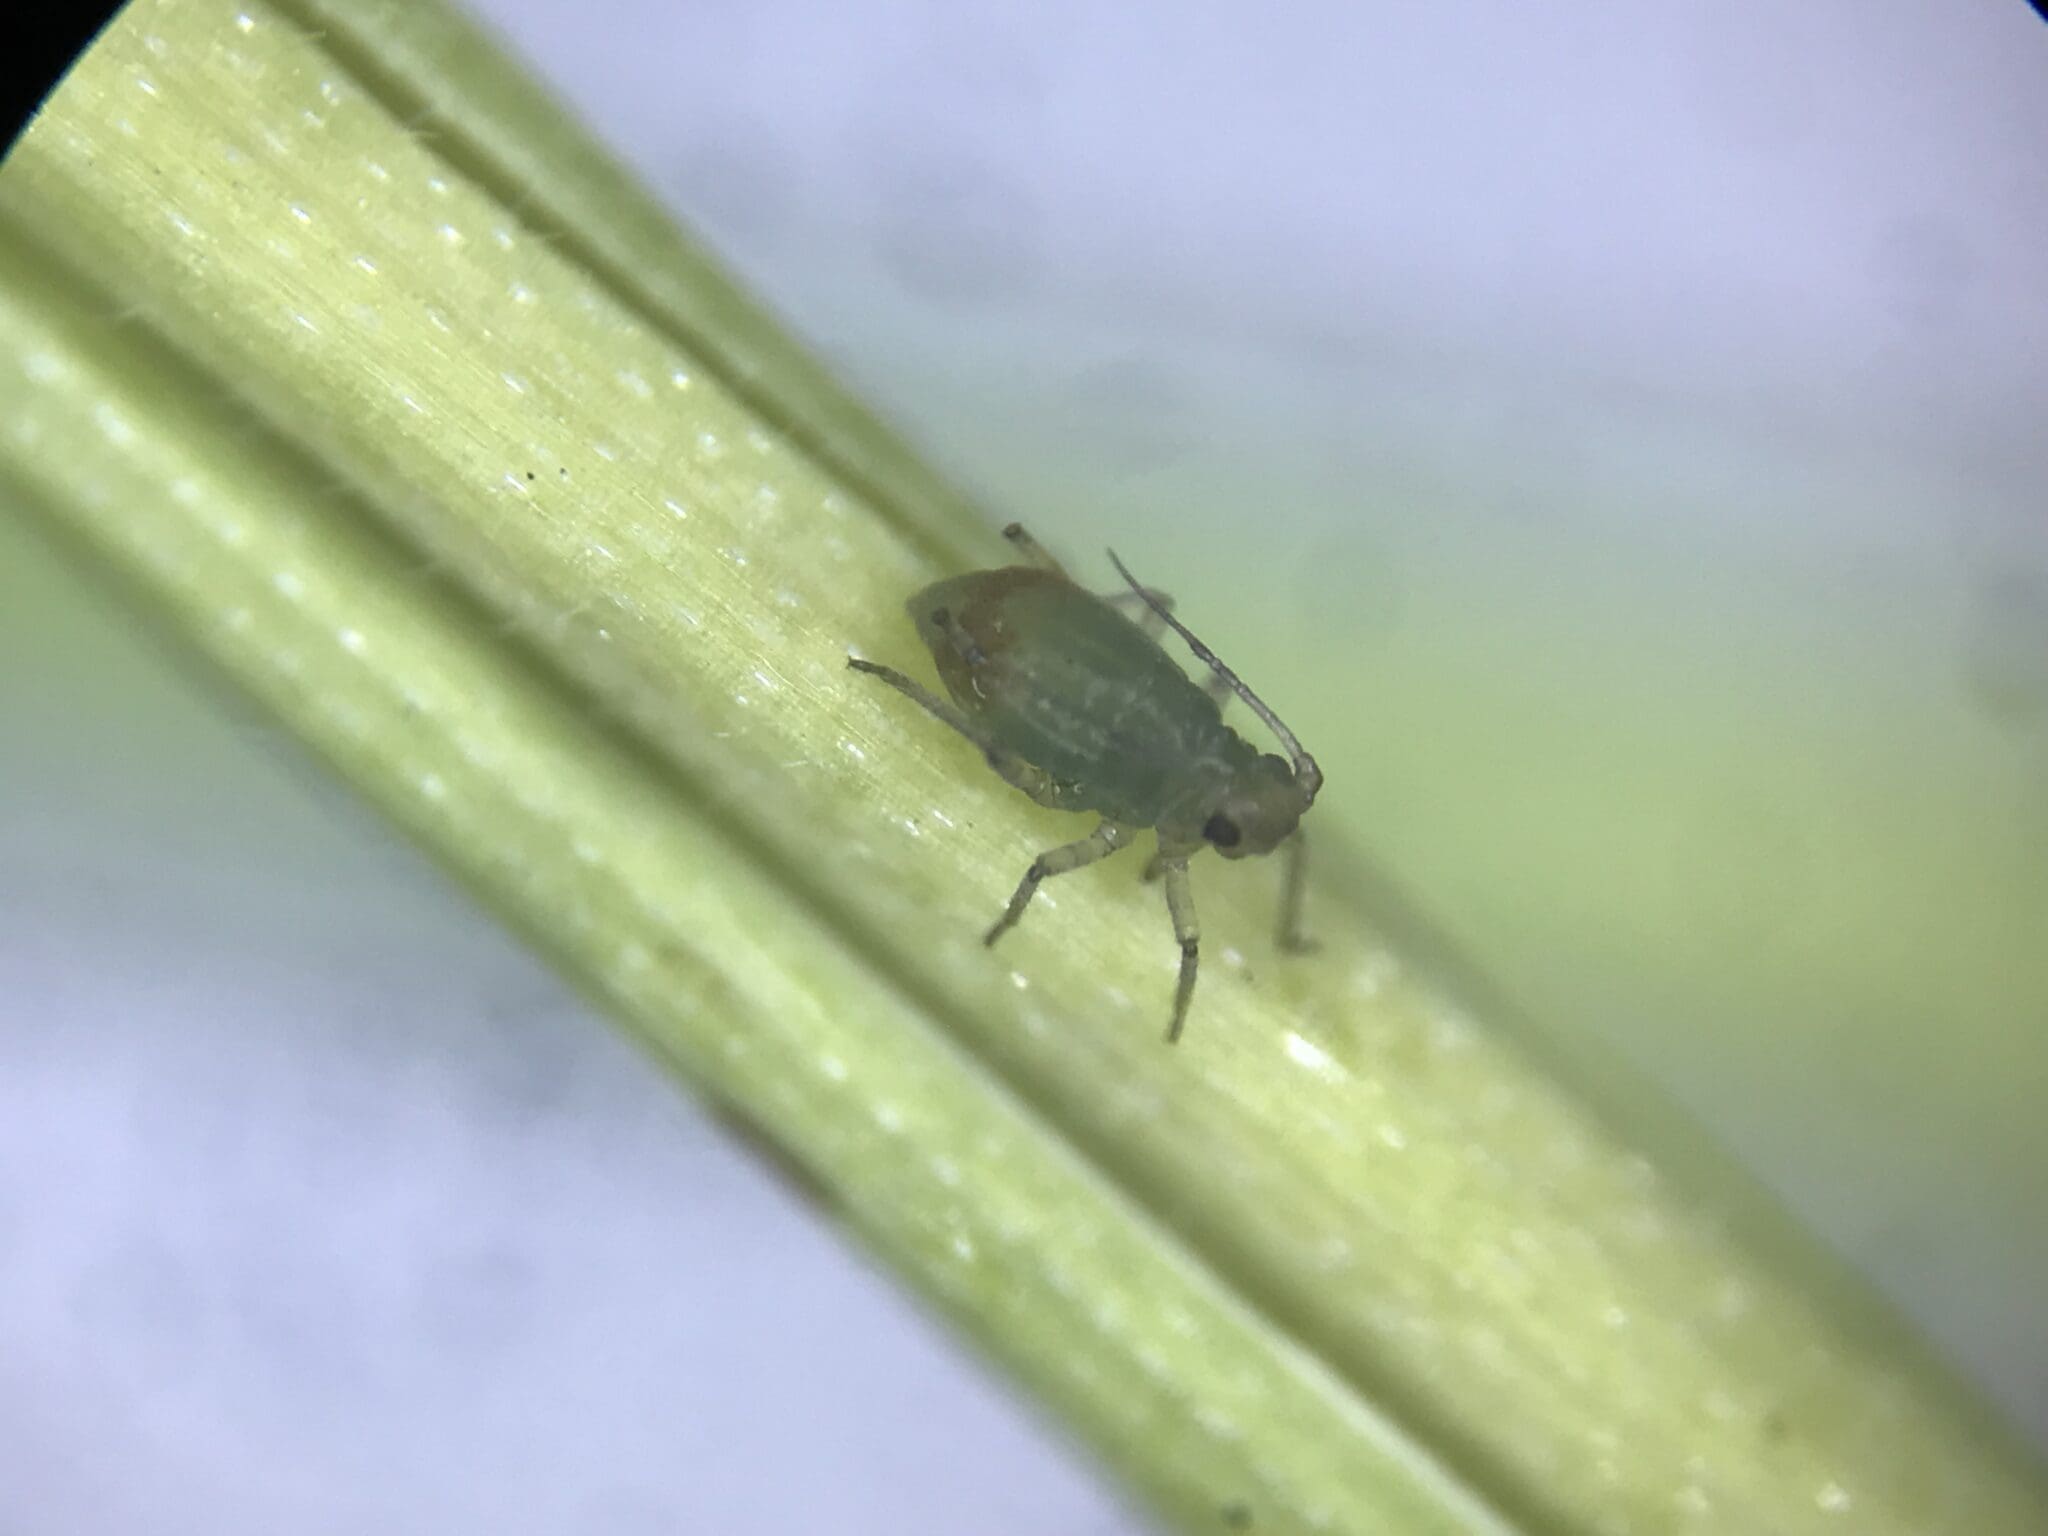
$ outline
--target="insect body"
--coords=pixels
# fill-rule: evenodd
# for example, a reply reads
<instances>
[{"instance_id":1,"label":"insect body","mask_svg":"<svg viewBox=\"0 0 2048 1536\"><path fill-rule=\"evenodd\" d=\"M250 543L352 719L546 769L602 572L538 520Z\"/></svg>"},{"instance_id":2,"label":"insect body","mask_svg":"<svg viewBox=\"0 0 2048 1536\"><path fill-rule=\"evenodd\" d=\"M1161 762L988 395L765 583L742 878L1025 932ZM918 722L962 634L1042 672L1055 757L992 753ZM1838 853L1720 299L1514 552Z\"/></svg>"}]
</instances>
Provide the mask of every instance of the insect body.
<instances>
[{"instance_id":1,"label":"insect body","mask_svg":"<svg viewBox=\"0 0 2048 1536\"><path fill-rule=\"evenodd\" d=\"M1171 599L1138 585L1112 551L1111 558L1130 589L1106 598L1085 591L1017 524L1004 531L1031 563L944 579L913 596L906 608L937 664L951 703L892 668L852 658L850 667L879 677L975 743L1000 777L1052 809L1094 812L1102 819L1093 834L1036 858L984 942L992 944L1018 921L1042 880L1098 861L1126 845L1144 827L1157 829L1157 851L1146 878L1161 877L1182 955L1168 1042L1181 1034L1197 974L1199 934L1187 872L1188 860L1206 846L1233 860L1286 848L1289 860L1281 928L1282 947L1304 949L1298 930L1304 851L1298 825L1323 783L1320 768L1276 716L1171 613ZM1288 756L1262 754L1221 720L1221 702L1230 693L1242 698L1279 739ZM1170 626L1213 673L1208 689L1196 685L1158 643L1157 634ZM1136 622L1117 606L1135 601L1141 613Z\"/></svg>"}]
</instances>

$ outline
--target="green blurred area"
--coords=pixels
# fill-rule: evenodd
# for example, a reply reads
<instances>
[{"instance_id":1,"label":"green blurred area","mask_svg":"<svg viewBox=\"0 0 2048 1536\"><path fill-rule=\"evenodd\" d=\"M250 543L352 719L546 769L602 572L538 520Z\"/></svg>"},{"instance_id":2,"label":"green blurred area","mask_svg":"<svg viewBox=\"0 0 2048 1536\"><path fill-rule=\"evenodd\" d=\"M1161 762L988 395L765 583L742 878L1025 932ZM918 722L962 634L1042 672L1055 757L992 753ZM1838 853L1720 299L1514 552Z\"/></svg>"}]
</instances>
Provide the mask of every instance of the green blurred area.
<instances>
[{"instance_id":1,"label":"green blurred area","mask_svg":"<svg viewBox=\"0 0 2048 1536\"><path fill-rule=\"evenodd\" d=\"M934 430L1006 486L1005 512L1030 508L1053 544L1091 561L1108 528L1141 577L1174 591L1189 622L1282 710L1330 773L1317 816L1396 884L1567 1057L1614 1059L1660 1087L1972 1374L2041 1443L2048 1443L2048 1112L2048 522L2002 521L1939 471L1791 452L1706 423L1666 479L1644 481L1594 400L1565 401L1583 457L1560 464L1539 439L1420 443L1409 457L1347 453L1335 432L1271 408L1250 437L1182 444L1170 464L1097 480L1103 466L950 419ZM983 420L1029 419L982 400Z\"/></svg>"}]
</instances>

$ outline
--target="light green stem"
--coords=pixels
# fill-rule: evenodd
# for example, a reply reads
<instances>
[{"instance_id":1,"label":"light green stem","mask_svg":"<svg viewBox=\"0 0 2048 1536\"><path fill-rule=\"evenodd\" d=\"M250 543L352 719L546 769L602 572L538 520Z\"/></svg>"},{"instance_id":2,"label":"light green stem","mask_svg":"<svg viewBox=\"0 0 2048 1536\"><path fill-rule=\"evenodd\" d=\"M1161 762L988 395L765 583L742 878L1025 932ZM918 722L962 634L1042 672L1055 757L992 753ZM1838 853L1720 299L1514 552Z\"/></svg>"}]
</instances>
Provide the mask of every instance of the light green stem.
<instances>
[{"instance_id":1,"label":"light green stem","mask_svg":"<svg viewBox=\"0 0 2048 1536\"><path fill-rule=\"evenodd\" d=\"M2040 1532L2048 1509L2036 1472L1848 1289L1766 1228L1727 1225L1513 1041L1429 987L1337 891L1316 891L1317 957L1277 957L1265 943L1277 869L1201 870L1211 961L1184 1045L1158 1042L1176 954L1156 895L1117 870L1071 877L991 956L978 935L1034 851L1074 834L991 779L972 751L842 665L848 650L917 668L902 597L992 542L963 506L687 248L508 64L434 6L139 0L92 50L0 172L0 469L8 495L93 554L597 994L687 1080L751 1122L856 1231L1188 1530L1333 1531Z\"/></svg>"}]
</instances>

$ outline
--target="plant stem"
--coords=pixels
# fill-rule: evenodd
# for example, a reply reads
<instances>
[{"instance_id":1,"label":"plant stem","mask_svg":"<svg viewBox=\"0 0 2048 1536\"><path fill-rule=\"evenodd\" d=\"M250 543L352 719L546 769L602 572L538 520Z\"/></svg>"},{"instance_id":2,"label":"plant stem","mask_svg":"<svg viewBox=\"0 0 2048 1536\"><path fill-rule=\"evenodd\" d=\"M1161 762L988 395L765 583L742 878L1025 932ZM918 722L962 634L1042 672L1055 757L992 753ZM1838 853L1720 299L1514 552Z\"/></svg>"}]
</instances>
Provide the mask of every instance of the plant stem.
<instances>
[{"instance_id":1,"label":"plant stem","mask_svg":"<svg viewBox=\"0 0 2048 1536\"><path fill-rule=\"evenodd\" d=\"M1842 1320L1867 1304L1657 1170L1550 1068L1443 996L1327 883L1315 891L1319 955L1282 958L1263 946L1277 869L1202 882L1214 955L1184 1044L1158 1043L1175 953L1153 891L1076 875L990 957L978 933L1032 853L1074 834L991 779L973 753L843 667L849 650L916 667L901 599L991 542L969 511L656 218L650 204L507 63L436 6L138 0L80 64L0 172L0 475L57 534L84 548L584 983L686 1080L739 1114L810 1179L844 1221L1189 1530L1330 1531L2040 1531L2048 1516L2037 1472L1906 1345Z\"/></svg>"}]
</instances>

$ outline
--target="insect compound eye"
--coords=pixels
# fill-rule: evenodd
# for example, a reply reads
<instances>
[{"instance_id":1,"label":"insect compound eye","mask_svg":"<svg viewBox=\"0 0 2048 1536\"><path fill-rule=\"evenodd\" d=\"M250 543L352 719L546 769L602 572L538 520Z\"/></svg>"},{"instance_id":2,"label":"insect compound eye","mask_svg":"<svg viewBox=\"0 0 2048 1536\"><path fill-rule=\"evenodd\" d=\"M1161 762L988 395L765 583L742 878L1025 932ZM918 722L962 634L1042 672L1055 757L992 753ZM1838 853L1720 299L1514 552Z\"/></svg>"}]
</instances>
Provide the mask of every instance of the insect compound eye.
<instances>
[{"instance_id":1,"label":"insect compound eye","mask_svg":"<svg viewBox=\"0 0 2048 1536\"><path fill-rule=\"evenodd\" d=\"M1241 832L1236 823L1222 813L1211 815L1202 828L1202 836L1210 843L1220 848L1228 848L1237 845L1241 838Z\"/></svg>"}]
</instances>

